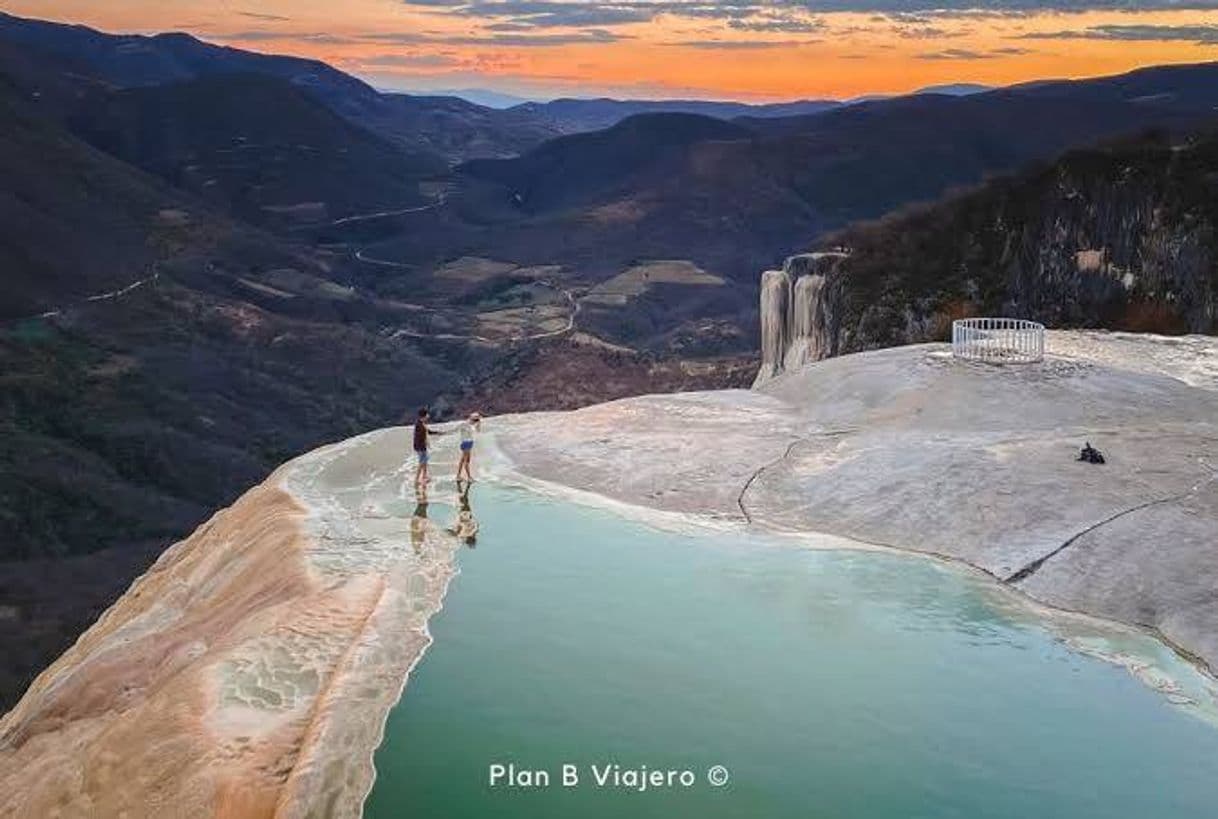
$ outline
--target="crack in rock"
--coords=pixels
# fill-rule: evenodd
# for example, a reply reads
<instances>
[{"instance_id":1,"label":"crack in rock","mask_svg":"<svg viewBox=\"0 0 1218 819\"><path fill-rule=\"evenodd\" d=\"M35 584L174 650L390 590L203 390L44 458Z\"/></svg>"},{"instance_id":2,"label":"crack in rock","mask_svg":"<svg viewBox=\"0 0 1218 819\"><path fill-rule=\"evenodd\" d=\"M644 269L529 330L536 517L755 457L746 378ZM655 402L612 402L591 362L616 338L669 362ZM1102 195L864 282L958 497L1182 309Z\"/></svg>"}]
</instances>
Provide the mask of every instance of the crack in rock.
<instances>
[{"instance_id":1,"label":"crack in rock","mask_svg":"<svg viewBox=\"0 0 1218 819\"><path fill-rule=\"evenodd\" d=\"M1049 560L1063 551L1085 535L1127 515L1158 505L1181 501L1199 493L1202 488L1218 479L1218 474L1205 458L1198 459L1202 466L1211 471L1211 476L1200 481L1188 490L1171 496L1152 500L1141 503L1118 512L1081 530L1066 540L1053 550L1023 567L1007 577L1003 582L1014 585L1026 580L1033 575Z\"/></svg>"},{"instance_id":2,"label":"crack in rock","mask_svg":"<svg viewBox=\"0 0 1218 819\"><path fill-rule=\"evenodd\" d=\"M781 456L767 463L755 470L743 486L737 498L737 504L746 522L750 524L754 521L744 503L744 499L755 480L766 470L783 462L789 458L795 447L819 437L832 437L848 435L857 431L854 427L840 430L830 430L814 433L804 437L798 438L791 442Z\"/></svg>"}]
</instances>

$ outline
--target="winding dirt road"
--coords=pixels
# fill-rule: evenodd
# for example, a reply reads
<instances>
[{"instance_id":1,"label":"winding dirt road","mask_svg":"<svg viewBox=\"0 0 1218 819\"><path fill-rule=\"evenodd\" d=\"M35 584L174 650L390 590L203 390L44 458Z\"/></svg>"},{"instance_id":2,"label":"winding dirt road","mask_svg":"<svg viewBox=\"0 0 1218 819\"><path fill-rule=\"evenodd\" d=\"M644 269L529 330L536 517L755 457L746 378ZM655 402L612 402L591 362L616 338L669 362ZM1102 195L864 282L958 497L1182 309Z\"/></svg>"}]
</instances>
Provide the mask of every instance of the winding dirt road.
<instances>
[{"instance_id":1,"label":"winding dirt road","mask_svg":"<svg viewBox=\"0 0 1218 819\"><path fill-rule=\"evenodd\" d=\"M538 284L560 291L566 299L570 307L566 325L560 329L522 335L516 335L498 339L474 334L434 333L426 333L405 329L397 329L387 337L391 340L404 337L449 340L476 341L489 344L535 340L559 336L572 332L576 326L576 318L582 305L571 290L562 288L550 281L539 281Z\"/></svg>"},{"instance_id":2,"label":"winding dirt road","mask_svg":"<svg viewBox=\"0 0 1218 819\"><path fill-rule=\"evenodd\" d=\"M79 307L94 303L117 300L146 285L159 279L158 263L153 263L152 268L153 272L149 275L118 289L88 296L75 303L28 316L5 319L5 322L15 323L30 320L52 318L58 316L75 307Z\"/></svg>"}]
</instances>

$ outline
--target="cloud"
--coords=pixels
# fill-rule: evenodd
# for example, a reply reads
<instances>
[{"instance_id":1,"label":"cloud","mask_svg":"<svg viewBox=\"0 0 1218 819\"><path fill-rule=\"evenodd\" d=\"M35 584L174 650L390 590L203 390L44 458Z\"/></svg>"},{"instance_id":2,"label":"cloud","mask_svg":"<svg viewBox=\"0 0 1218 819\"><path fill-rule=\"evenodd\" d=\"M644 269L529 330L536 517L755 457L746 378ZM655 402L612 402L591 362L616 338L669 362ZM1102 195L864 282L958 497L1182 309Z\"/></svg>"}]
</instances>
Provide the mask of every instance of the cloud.
<instances>
[{"instance_id":1,"label":"cloud","mask_svg":"<svg viewBox=\"0 0 1218 819\"><path fill-rule=\"evenodd\" d=\"M795 7L814 13L835 12L856 12L906 18L906 22L927 22L935 18L947 16L995 15L999 16L1096 11L1202 10L1218 8L1218 3L1213 0L778 0L777 3L756 3L756 5Z\"/></svg>"},{"instance_id":2,"label":"cloud","mask_svg":"<svg viewBox=\"0 0 1218 819\"><path fill-rule=\"evenodd\" d=\"M765 32L805 33L820 30L824 24L810 16L803 3L786 0L729 0L725 2L704 2L700 0L620 0L616 2L591 2L587 0L470 0L466 2L451 0L415 0L407 4L422 7L433 13L479 20L498 27L510 26L516 30L529 28L612 27L650 22L662 15L723 22L738 30Z\"/></svg>"},{"instance_id":3,"label":"cloud","mask_svg":"<svg viewBox=\"0 0 1218 819\"><path fill-rule=\"evenodd\" d=\"M351 35L352 39L357 42L366 42L401 45L413 45L437 41L436 36L423 32L369 32Z\"/></svg>"},{"instance_id":4,"label":"cloud","mask_svg":"<svg viewBox=\"0 0 1218 819\"><path fill-rule=\"evenodd\" d=\"M434 42L468 45L495 45L525 47L566 45L594 43L610 43L632 38L603 29L588 29L569 33L543 34L528 34L496 33L486 37L472 36L447 37L437 38Z\"/></svg>"},{"instance_id":5,"label":"cloud","mask_svg":"<svg viewBox=\"0 0 1218 819\"><path fill-rule=\"evenodd\" d=\"M519 47L555 46L579 44L600 44L616 42L630 37L603 29L586 29L577 31L557 33L517 33L497 31L482 35L442 35L419 32L374 32L338 35L322 33L297 33L282 31L243 31L216 33L207 36L226 42L306 41L327 44L343 44L424 45L428 44Z\"/></svg>"},{"instance_id":6,"label":"cloud","mask_svg":"<svg viewBox=\"0 0 1218 819\"><path fill-rule=\"evenodd\" d=\"M1218 0L730 0L723 2L708 0L611 0L607 2L592 0L403 0L404 4L439 13L485 19L533 19L538 26L613 25L648 21L661 14L690 18L732 20L756 16L793 14L804 15L838 12L867 13L923 23L944 16L1003 16L1094 11L1218 10Z\"/></svg>"},{"instance_id":7,"label":"cloud","mask_svg":"<svg viewBox=\"0 0 1218 819\"><path fill-rule=\"evenodd\" d=\"M459 19L472 25L471 30L457 34L416 32L348 34L294 34L277 27L215 35L230 42L259 42L301 39L324 44L372 42L412 45L428 43L518 48L611 43L630 38L623 27L650 23L661 17L700 22L703 30L687 32L706 48L767 48L767 41L732 40L727 31L797 35L824 32L828 26L818 15L842 12L870 14L874 25L887 21L901 38L933 41L966 36L969 32L957 26L944 27L936 21L1007 17L1104 9L1116 11L1218 9L1218 0L723 0L606 0L402 0L403 4L428 14ZM1113 25L1027 36L1054 39L1187 40L1208 45L1218 42L1215 26ZM1001 52L950 49L922 54L922 59L987 59ZM271 24L285 21L286 17L243 10L240 15Z\"/></svg>"},{"instance_id":8,"label":"cloud","mask_svg":"<svg viewBox=\"0 0 1218 819\"><path fill-rule=\"evenodd\" d=\"M441 68L465 65L466 61L452 55L444 54L387 54L361 58L350 62L360 67L379 68Z\"/></svg>"},{"instance_id":9,"label":"cloud","mask_svg":"<svg viewBox=\"0 0 1218 819\"><path fill-rule=\"evenodd\" d=\"M245 17L268 22L288 22L293 18L277 15L246 11L239 11L238 14Z\"/></svg>"},{"instance_id":10,"label":"cloud","mask_svg":"<svg viewBox=\"0 0 1218 819\"><path fill-rule=\"evenodd\" d=\"M895 31L898 36L904 39L938 40L963 37L971 33L966 30L951 30L936 26L896 26Z\"/></svg>"},{"instance_id":11,"label":"cloud","mask_svg":"<svg viewBox=\"0 0 1218 819\"><path fill-rule=\"evenodd\" d=\"M744 18L731 19L728 25L732 28L739 30L757 32L802 33L824 30L825 25L822 21L812 18L776 17Z\"/></svg>"},{"instance_id":12,"label":"cloud","mask_svg":"<svg viewBox=\"0 0 1218 819\"><path fill-rule=\"evenodd\" d=\"M260 30L250 30L246 31L222 32L207 34L203 36L227 42L240 42L253 43L283 41L305 41L322 44L351 44L361 42L358 38L342 35L337 35L326 33L295 32Z\"/></svg>"},{"instance_id":13,"label":"cloud","mask_svg":"<svg viewBox=\"0 0 1218 819\"><path fill-rule=\"evenodd\" d=\"M778 48L790 48L820 42L814 39L796 40L729 40L708 39L704 40L688 40L669 42L664 45L709 50L760 50Z\"/></svg>"},{"instance_id":14,"label":"cloud","mask_svg":"<svg viewBox=\"0 0 1218 819\"><path fill-rule=\"evenodd\" d=\"M989 54L966 49L954 48L939 51L922 53L915 56L920 60L977 60L991 58Z\"/></svg>"},{"instance_id":15,"label":"cloud","mask_svg":"<svg viewBox=\"0 0 1218 819\"><path fill-rule=\"evenodd\" d=\"M430 1L407 3L422 6L439 13L487 21L505 21L523 28L607 27L627 24L649 22L667 3L640 2L636 3L627 2L606 4L583 2L576 0L476 0L460 3L443 0Z\"/></svg>"},{"instance_id":16,"label":"cloud","mask_svg":"<svg viewBox=\"0 0 1218 819\"><path fill-rule=\"evenodd\" d=\"M1016 47L1002 47L984 51L959 48L951 48L933 52L927 52L916 55L916 59L935 61L942 60L949 61L954 60L967 61L993 59L1002 57L1017 56L1035 52L1031 49Z\"/></svg>"},{"instance_id":17,"label":"cloud","mask_svg":"<svg viewBox=\"0 0 1218 819\"><path fill-rule=\"evenodd\" d=\"M1080 30L1068 30L1052 32L1036 32L1020 35L1020 39L1084 40L1144 41L1161 42L1192 42L1198 45L1207 46L1218 46L1218 25L1191 25L1112 24L1094 26Z\"/></svg>"}]
</instances>

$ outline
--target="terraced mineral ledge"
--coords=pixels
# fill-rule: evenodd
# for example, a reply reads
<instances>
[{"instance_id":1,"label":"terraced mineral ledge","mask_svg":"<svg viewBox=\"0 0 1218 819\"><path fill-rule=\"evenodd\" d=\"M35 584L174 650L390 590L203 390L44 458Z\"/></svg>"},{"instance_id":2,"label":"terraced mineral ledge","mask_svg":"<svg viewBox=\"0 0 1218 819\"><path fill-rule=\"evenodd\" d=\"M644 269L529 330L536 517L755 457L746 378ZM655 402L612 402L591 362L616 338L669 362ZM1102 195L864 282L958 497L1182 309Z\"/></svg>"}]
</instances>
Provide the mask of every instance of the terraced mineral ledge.
<instances>
[{"instance_id":1,"label":"terraced mineral ledge","mask_svg":"<svg viewBox=\"0 0 1218 819\"><path fill-rule=\"evenodd\" d=\"M1200 336L1177 339L1098 333L1054 333L1042 364L1003 367L954 361L943 345L923 345L841 357L776 374L755 390L640 397L566 413L538 413L492 419L480 466L495 477L596 502L660 522L826 534L845 546L893 547L965 561L1041 603L1152 630L1210 670L1218 659L1218 343ZM371 756L408 673L431 640L426 627L455 571L456 542L439 527L408 525L412 504L399 494L410 473L406 430L383 430L310 453L286 465L164 555L69 651L39 677L16 708L0 721L0 784L4 816L356 816L373 779ZM1073 460L1086 439L1102 449L1109 461L1101 468ZM452 457L443 438L439 460Z\"/></svg>"}]
</instances>

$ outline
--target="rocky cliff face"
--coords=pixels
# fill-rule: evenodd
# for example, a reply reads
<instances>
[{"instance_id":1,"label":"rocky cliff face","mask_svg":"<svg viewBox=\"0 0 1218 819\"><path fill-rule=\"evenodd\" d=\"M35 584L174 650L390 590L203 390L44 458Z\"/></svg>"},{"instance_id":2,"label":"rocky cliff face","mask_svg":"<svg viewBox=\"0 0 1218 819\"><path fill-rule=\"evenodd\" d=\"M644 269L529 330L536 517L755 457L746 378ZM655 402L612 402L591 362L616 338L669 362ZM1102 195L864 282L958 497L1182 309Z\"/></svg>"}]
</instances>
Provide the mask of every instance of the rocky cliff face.
<instances>
[{"instance_id":1,"label":"rocky cliff face","mask_svg":"<svg viewBox=\"0 0 1218 819\"><path fill-rule=\"evenodd\" d=\"M1212 333L1218 330L1218 137L1196 138L1183 145L1148 136L1132 143L1072 153L1046 168L991 183L955 199L846 230L825 239L825 247L849 247L849 256L813 254L791 258L781 274L764 273L762 303L765 360L759 380L808 360L878 347L946 339L953 318L992 314L1034 319L1053 327L1098 327L1160 333ZM786 307L779 295L784 275L789 283Z\"/></svg>"}]
</instances>

